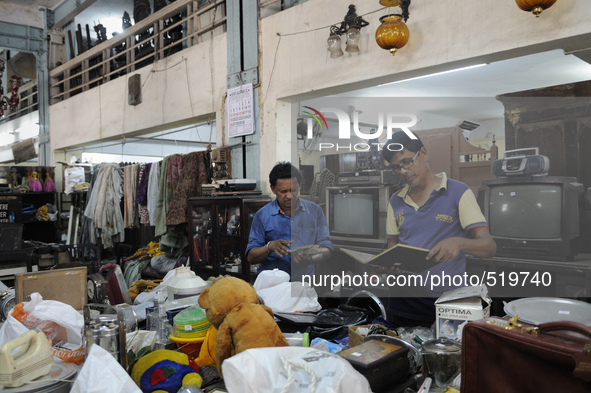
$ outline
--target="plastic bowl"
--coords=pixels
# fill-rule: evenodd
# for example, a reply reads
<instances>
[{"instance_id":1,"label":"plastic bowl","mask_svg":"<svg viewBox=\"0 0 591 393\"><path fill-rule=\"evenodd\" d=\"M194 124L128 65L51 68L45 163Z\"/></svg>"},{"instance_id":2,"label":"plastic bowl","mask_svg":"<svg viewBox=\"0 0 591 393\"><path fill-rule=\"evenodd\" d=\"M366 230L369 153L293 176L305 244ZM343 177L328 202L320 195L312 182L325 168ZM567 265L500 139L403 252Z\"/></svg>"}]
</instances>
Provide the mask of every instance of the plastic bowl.
<instances>
[{"instance_id":1,"label":"plastic bowl","mask_svg":"<svg viewBox=\"0 0 591 393\"><path fill-rule=\"evenodd\" d=\"M179 351L184 353L196 359L199 355L199 353L205 339L204 338L196 340L186 339L180 339L174 335L170 335L170 339L176 344Z\"/></svg>"}]
</instances>

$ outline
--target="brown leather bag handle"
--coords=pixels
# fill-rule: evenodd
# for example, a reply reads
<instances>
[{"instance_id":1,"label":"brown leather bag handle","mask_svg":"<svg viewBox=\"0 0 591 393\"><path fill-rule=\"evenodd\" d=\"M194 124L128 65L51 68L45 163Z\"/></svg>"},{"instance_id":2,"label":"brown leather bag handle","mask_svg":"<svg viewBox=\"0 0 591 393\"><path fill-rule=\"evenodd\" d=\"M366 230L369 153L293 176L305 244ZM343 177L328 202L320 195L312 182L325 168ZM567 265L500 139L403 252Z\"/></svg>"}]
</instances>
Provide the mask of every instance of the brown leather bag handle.
<instances>
[{"instance_id":1,"label":"brown leather bag handle","mask_svg":"<svg viewBox=\"0 0 591 393\"><path fill-rule=\"evenodd\" d=\"M544 323L539 325L540 332L547 332L561 330L566 330L575 332L583 335L591 339L591 328L582 324L576 322L566 321L560 321L558 322L554 322Z\"/></svg>"}]
</instances>

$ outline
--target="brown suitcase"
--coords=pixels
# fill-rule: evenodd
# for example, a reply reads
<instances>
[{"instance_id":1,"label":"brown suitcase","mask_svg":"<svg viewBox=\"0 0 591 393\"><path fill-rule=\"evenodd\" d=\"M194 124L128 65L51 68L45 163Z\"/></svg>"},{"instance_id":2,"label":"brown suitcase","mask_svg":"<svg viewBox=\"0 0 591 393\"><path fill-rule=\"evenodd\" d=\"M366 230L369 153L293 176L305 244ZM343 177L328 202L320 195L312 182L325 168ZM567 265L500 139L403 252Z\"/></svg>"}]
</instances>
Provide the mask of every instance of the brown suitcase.
<instances>
[{"instance_id":1,"label":"brown suitcase","mask_svg":"<svg viewBox=\"0 0 591 393\"><path fill-rule=\"evenodd\" d=\"M470 322L464 327L462 337L462 364L461 393L486 393L490 392L515 393L546 393L566 392L570 393L591 392L591 328L574 322L552 322L535 326L497 318L488 318L478 321ZM563 331L575 332L581 335L572 335Z\"/></svg>"}]
</instances>

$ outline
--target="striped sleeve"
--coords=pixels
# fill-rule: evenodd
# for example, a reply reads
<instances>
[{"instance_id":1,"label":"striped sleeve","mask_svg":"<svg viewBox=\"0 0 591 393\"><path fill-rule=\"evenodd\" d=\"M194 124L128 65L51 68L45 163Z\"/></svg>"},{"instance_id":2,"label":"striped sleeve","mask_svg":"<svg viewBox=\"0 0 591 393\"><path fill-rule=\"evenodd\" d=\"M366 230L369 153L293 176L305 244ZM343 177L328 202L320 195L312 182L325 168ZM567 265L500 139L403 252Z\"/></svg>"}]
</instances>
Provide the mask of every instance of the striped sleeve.
<instances>
[{"instance_id":1,"label":"striped sleeve","mask_svg":"<svg viewBox=\"0 0 591 393\"><path fill-rule=\"evenodd\" d=\"M458 207L460 222L463 229L467 231L473 228L482 226L486 227L487 225L484 215L482 213L472 190L468 188L461 197Z\"/></svg>"},{"instance_id":2,"label":"striped sleeve","mask_svg":"<svg viewBox=\"0 0 591 393\"><path fill-rule=\"evenodd\" d=\"M392 237L399 236L400 232L396 222L393 210L391 203L388 203L387 218L387 237Z\"/></svg>"}]
</instances>

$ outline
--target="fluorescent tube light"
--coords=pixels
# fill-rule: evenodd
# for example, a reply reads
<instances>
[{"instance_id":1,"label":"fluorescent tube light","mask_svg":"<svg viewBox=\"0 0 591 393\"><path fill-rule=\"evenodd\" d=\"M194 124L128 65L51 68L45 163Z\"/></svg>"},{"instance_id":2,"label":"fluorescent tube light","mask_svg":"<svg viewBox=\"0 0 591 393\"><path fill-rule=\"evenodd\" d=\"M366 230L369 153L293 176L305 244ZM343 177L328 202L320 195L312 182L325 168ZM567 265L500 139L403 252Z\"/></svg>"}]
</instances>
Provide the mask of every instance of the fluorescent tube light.
<instances>
[{"instance_id":1,"label":"fluorescent tube light","mask_svg":"<svg viewBox=\"0 0 591 393\"><path fill-rule=\"evenodd\" d=\"M436 73L420 76L401 80L383 84L378 85L378 87L390 85L403 82L430 77L438 75L446 74L455 72L460 71L476 68L487 65L484 63L482 64L481 64L465 67L455 69Z\"/></svg>"}]
</instances>

